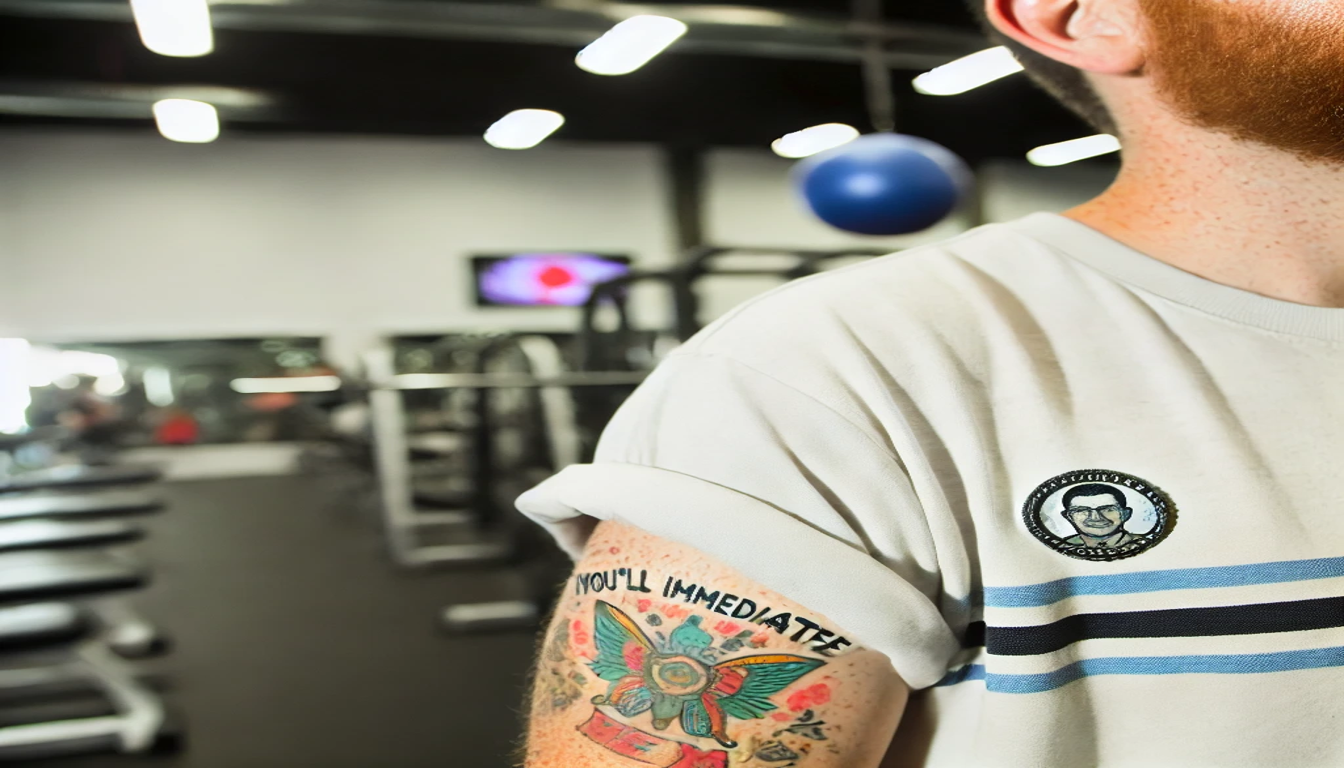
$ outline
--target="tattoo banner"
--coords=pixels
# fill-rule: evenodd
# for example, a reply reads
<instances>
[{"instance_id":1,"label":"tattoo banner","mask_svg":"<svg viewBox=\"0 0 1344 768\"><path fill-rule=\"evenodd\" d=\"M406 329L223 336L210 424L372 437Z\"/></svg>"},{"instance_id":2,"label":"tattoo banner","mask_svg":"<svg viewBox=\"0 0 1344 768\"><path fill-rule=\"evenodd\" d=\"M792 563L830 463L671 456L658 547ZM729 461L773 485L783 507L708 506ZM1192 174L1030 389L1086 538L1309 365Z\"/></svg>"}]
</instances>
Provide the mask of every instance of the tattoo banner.
<instances>
[{"instance_id":1,"label":"tattoo banner","mask_svg":"<svg viewBox=\"0 0 1344 768\"><path fill-rule=\"evenodd\" d=\"M626 757L661 768L728 768L728 754L724 751L702 751L692 745L655 736L615 721L600 711L595 709L592 716L577 729L589 739L609 750Z\"/></svg>"}]
</instances>

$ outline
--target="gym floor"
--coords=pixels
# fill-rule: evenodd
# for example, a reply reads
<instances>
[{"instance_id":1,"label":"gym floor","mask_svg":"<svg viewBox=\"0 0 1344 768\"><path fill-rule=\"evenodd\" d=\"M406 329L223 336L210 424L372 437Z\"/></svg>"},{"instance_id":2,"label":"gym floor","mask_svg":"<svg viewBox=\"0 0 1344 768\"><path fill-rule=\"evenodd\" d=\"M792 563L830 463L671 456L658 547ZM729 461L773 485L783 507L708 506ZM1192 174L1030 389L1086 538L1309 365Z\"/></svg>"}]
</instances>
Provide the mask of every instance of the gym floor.
<instances>
[{"instance_id":1,"label":"gym floor","mask_svg":"<svg viewBox=\"0 0 1344 768\"><path fill-rule=\"evenodd\" d=\"M172 634L176 647L155 666L165 672L169 702L182 712L188 724L186 750L151 764L183 768L504 768L520 732L522 695L535 639L528 631L455 638L438 630L437 615L445 605L513 597L523 593L519 577L504 569L420 573L397 571L389 562L375 516L356 497L326 477L269 477L186 482L165 485L168 511L146 521L151 535L136 548L155 569L155 583L131 601ZM127 768L145 759L110 756L60 759L42 763L53 768Z\"/></svg>"}]
</instances>

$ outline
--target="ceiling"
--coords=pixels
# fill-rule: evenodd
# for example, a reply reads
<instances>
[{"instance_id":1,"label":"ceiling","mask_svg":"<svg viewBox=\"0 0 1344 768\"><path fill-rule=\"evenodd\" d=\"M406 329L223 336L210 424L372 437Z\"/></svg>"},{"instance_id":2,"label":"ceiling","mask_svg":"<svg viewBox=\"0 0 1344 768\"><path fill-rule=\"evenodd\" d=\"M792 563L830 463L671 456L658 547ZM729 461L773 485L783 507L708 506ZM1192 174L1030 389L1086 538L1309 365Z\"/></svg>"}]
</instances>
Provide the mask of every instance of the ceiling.
<instances>
[{"instance_id":1,"label":"ceiling","mask_svg":"<svg viewBox=\"0 0 1344 768\"><path fill-rule=\"evenodd\" d=\"M495 119L518 107L552 108L567 116L561 136L567 140L765 147L781 134L821 122L847 122L869 130L857 52L862 42L842 0L773 0L752 6L776 15L742 13L742 3L700 2L694 6L641 3L642 11L662 8L691 22L692 34L632 76L599 78L573 65L576 50L611 23L612 4L583 0L472 3L443 0L244 0L214 3L215 52L195 59L161 57L142 47L124 0L0 0L0 125L101 125L150 130L148 103L168 92L213 87L229 131L479 136ZM1089 129L1019 76L953 98L914 94L909 80L930 66L984 46L968 14L957 0L887 0L884 32L895 81L900 131L934 138L975 163L994 156L1019 158L1031 147L1084 135ZM717 17L729 5L737 16Z\"/></svg>"}]
</instances>

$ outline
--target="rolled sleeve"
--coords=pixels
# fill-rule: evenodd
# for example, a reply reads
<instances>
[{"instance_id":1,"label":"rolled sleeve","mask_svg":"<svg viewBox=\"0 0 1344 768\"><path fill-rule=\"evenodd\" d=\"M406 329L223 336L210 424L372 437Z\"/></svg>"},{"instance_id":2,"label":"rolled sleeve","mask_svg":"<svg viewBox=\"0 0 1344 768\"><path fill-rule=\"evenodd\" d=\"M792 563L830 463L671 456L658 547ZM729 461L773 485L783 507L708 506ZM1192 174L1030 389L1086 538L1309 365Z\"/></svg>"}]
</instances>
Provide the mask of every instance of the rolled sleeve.
<instances>
[{"instance_id":1,"label":"rolled sleeve","mask_svg":"<svg viewBox=\"0 0 1344 768\"><path fill-rule=\"evenodd\" d=\"M939 582L937 555L917 500L898 461L860 429L810 396L728 358L681 354L667 360L623 406L604 433L594 464L570 467L518 498L517 508L549 530L565 550L577 559L597 520L617 521L696 549L727 564L759 584L829 617L863 645L886 654L906 682L915 688L926 688L941 679L961 643L936 604Z\"/></svg>"}]
</instances>

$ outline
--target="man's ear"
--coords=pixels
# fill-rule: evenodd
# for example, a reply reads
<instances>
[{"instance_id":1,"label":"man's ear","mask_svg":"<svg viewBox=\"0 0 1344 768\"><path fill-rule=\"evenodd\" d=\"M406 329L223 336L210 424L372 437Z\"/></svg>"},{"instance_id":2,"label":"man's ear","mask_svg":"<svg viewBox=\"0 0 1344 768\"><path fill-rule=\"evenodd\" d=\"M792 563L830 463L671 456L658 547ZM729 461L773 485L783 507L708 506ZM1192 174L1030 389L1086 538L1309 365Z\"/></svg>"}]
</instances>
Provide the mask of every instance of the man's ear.
<instances>
[{"instance_id":1,"label":"man's ear","mask_svg":"<svg viewBox=\"0 0 1344 768\"><path fill-rule=\"evenodd\" d=\"M1141 70L1145 60L1142 43L1140 16L1137 0L986 0L989 20L997 30L1016 41L1050 58L1088 72L1111 75L1127 75Z\"/></svg>"}]
</instances>

